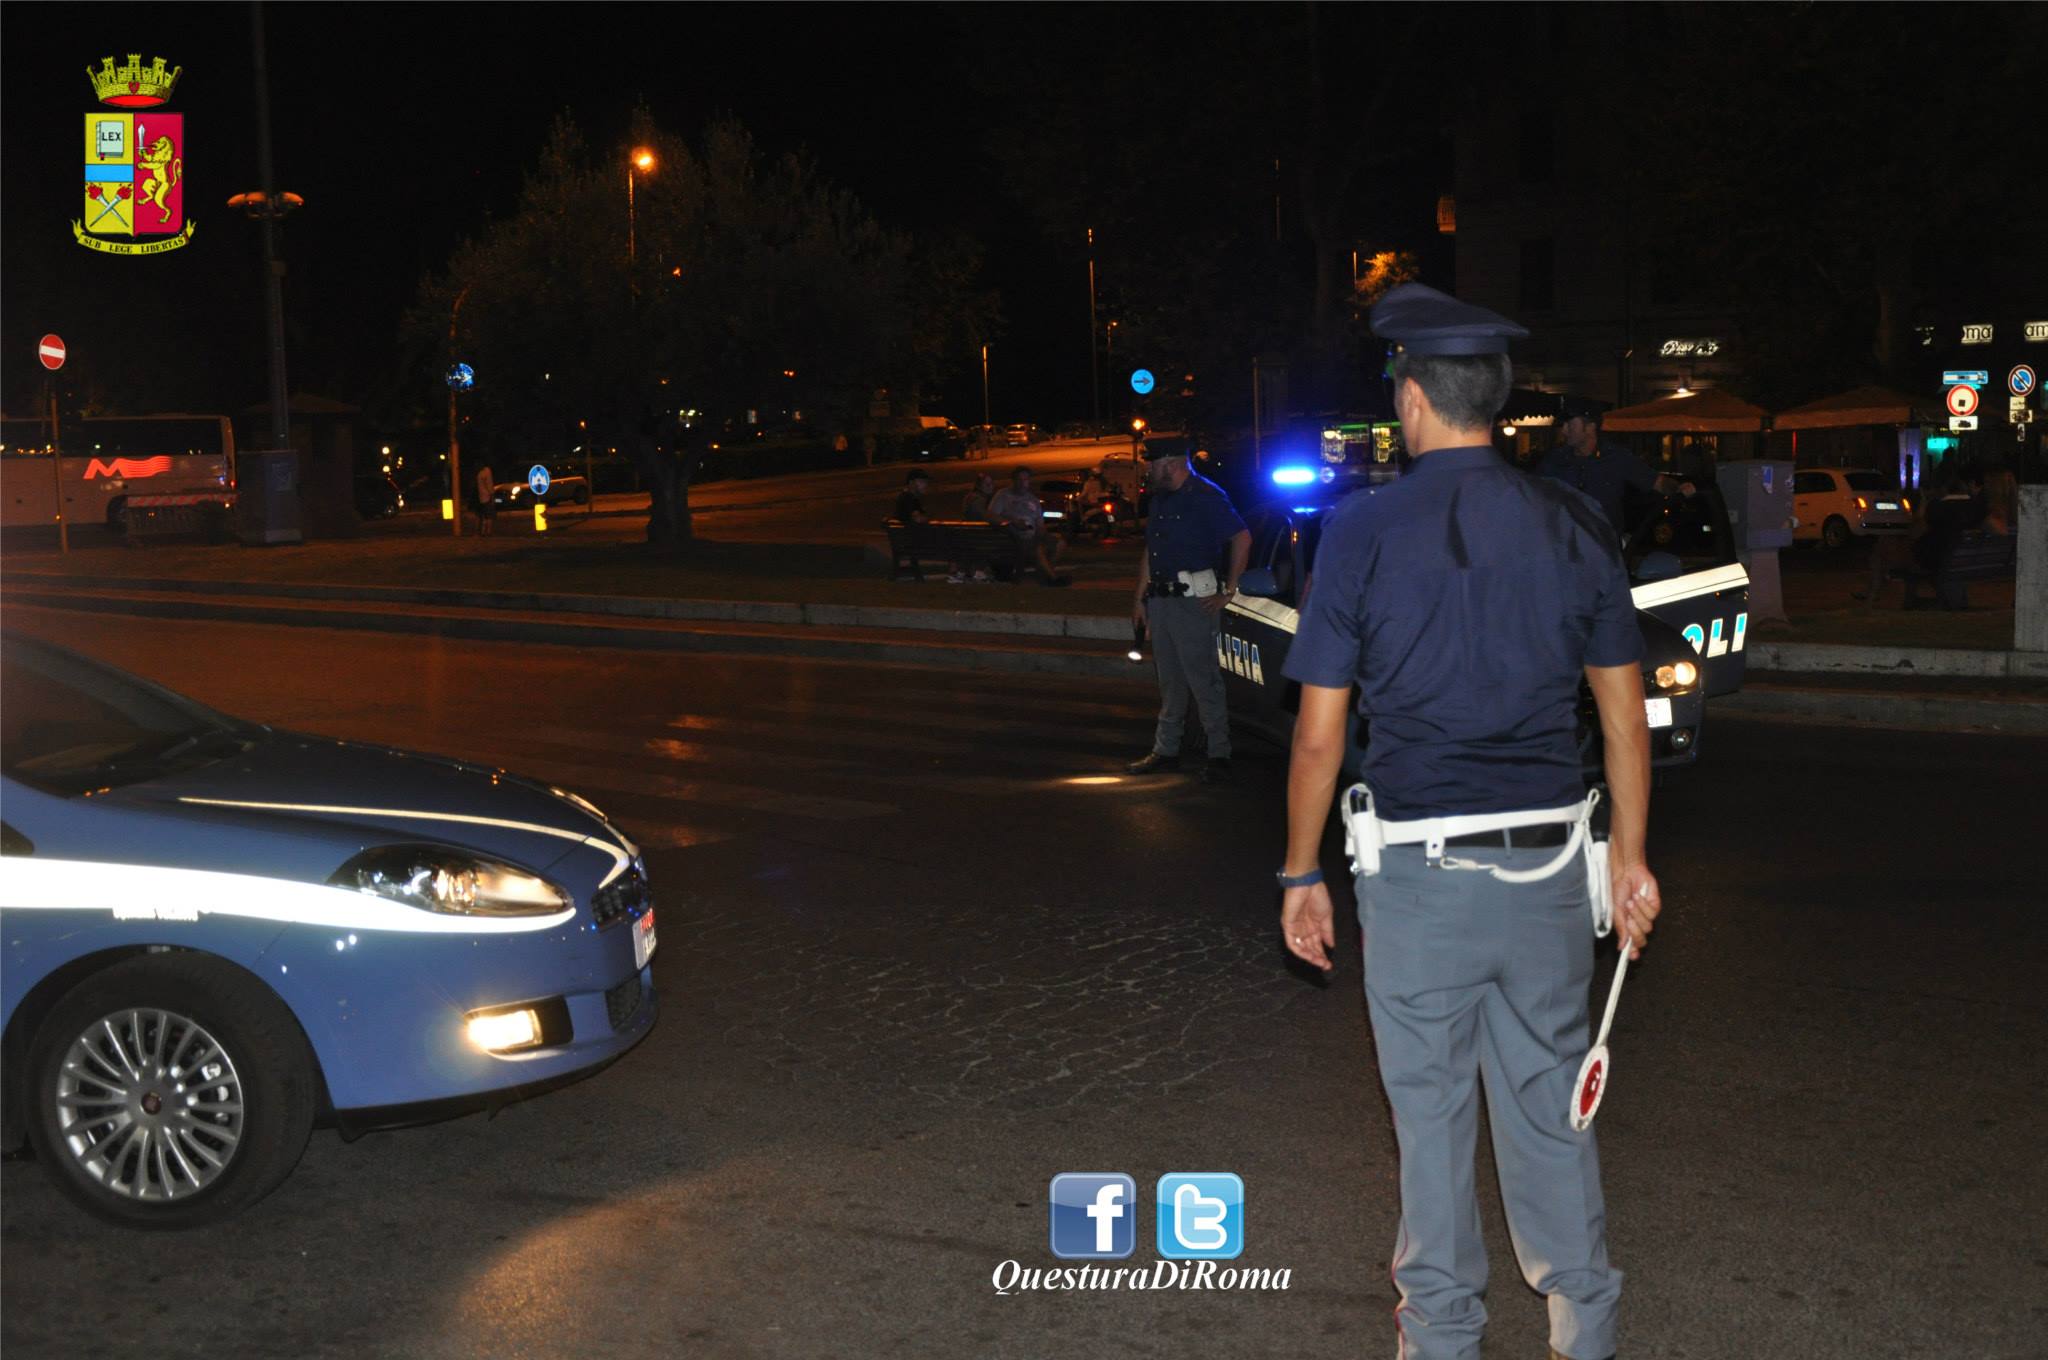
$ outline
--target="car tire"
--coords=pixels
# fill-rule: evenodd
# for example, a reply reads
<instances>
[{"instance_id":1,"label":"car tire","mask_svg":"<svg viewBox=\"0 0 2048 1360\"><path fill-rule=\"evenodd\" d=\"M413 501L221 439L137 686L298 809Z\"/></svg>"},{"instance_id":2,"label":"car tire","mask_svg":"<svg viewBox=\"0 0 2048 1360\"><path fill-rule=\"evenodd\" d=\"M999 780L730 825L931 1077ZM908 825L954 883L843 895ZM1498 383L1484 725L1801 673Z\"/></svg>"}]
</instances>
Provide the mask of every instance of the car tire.
<instances>
[{"instance_id":1,"label":"car tire","mask_svg":"<svg viewBox=\"0 0 2048 1360\"><path fill-rule=\"evenodd\" d=\"M38 1027L27 1065L31 1141L63 1192L90 1213L125 1227L186 1229L231 1216L262 1198L291 1174L307 1144L321 1092L313 1057L295 1018L277 997L248 973L217 958L181 951L133 957L91 976L59 1001ZM159 1113L182 1094L188 1111L205 1096L214 1096L212 1114ZM195 1071L206 1083L187 1089Z\"/></svg>"},{"instance_id":2,"label":"car tire","mask_svg":"<svg viewBox=\"0 0 2048 1360\"><path fill-rule=\"evenodd\" d=\"M1822 529L1822 539L1826 546L1832 549L1839 549L1848 546L1852 537L1850 529L1845 519L1840 516L1830 516L1825 522Z\"/></svg>"}]
</instances>

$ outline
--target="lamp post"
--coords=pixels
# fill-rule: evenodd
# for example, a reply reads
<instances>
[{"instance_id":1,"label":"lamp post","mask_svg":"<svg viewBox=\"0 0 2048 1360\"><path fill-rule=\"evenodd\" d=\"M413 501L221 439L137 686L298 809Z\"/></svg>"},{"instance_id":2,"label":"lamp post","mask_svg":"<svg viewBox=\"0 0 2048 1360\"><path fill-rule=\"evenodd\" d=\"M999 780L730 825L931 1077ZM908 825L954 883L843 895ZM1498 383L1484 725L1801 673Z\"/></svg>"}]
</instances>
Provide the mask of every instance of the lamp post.
<instances>
[{"instance_id":1,"label":"lamp post","mask_svg":"<svg viewBox=\"0 0 2048 1360\"><path fill-rule=\"evenodd\" d=\"M990 413L989 386L989 352L988 345L984 343L981 347L981 360L984 394L984 440L992 439L992 419Z\"/></svg>"},{"instance_id":2,"label":"lamp post","mask_svg":"<svg viewBox=\"0 0 2048 1360\"><path fill-rule=\"evenodd\" d=\"M633 293L637 296L637 258L635 204L635 189L636 171L643 173L651 170L656 162L652 152L643 146L634 148L629 157L627 169L628 203L628 240L629 274L632 278Z\"/></svg>"},{"instance_id":3,"label":"lamp post","mask_svg":"<svg viewBox=\"0 0 2048 1360\"><path fill-rule=\"evenodd\" d=\"M456 383L452 379L449 383L448 422L451 503L453 511L451 518L453 536L460 538L462 530L462 515L460 504L462 493ZM466 285L456 296L451 311L449 351L451 365L459 363L456 353L457 323L461 307L470 288ZM489 513L489 507L480 507L480 514Z\"/></svg>"}]
</instances>

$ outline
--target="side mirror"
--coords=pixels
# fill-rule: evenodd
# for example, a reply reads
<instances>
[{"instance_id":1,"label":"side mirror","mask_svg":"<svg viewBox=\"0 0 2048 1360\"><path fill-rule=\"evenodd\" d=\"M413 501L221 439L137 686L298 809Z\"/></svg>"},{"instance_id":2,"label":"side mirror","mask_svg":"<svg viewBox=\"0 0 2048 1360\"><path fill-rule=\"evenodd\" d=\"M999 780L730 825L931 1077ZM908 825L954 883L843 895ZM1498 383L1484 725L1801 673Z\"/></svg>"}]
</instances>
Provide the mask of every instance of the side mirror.
<instances>
[{"instance_id":1,"label":"side mirror","mask_svg":"<svg viewBox=\"0 0 2048 1360\"><path fill-rule=\"evenodd\" d=\"M1265 567L1252 567L1245 570L1239 578L1239 591L1247 596L1262 597L1273 597L1280 593L1280 587L1272 570Z\"/></svg>"}]
</instances>

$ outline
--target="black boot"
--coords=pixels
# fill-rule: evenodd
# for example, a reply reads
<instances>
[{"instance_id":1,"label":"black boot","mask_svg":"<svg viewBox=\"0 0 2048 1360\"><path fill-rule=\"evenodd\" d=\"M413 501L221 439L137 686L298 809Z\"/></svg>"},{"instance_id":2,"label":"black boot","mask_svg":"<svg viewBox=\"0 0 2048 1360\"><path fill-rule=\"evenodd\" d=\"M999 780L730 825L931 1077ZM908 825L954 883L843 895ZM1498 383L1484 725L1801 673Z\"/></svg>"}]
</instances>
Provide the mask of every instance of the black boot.
<instances>
[{"instance_id":1,"label":"black boot","mask_svg":"<svg viewBox=\"0 0 2048 1360\"><path fill-rule=\"evenodd\" d=\"M1177 772L1179 767L1179 755L1167 755L1154 751L1126 766L1127 773L1133 775L1143 775L1161 772Z\"/></svg>"}]
</instances>

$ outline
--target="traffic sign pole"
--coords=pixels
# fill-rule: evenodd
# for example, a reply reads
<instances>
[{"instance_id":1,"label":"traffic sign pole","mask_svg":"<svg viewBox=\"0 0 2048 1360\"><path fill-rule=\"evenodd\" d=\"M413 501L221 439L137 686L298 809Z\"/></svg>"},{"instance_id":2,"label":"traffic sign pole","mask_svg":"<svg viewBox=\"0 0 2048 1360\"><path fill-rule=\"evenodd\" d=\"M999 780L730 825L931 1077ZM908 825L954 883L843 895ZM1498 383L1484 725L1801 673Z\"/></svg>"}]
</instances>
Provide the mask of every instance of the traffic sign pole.
<instances>
[{"instance_id":1,"label":"traffic sign pole","mask_svg":"<svg viewBox=\"0 0 2048 1360\"><path fill-rule=\"evenodd\" d=\"M68 525L64 513L64 486L61 464L61 441L56 393L47 377L44 386L44 394L50 429L50 446L53 474L54 510L58 531L60 552L68 554ZM46 370L53 372L60 370L66 361L67 349L61 337L51 332L41 337L38 347L39 360Z\"/></svg>"}]
</instances>

